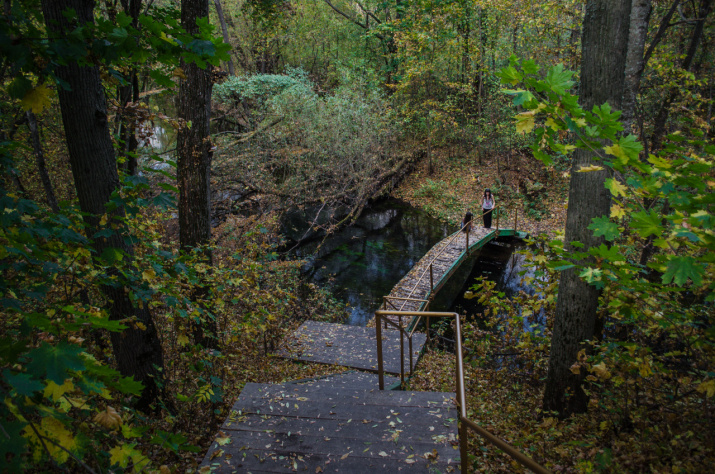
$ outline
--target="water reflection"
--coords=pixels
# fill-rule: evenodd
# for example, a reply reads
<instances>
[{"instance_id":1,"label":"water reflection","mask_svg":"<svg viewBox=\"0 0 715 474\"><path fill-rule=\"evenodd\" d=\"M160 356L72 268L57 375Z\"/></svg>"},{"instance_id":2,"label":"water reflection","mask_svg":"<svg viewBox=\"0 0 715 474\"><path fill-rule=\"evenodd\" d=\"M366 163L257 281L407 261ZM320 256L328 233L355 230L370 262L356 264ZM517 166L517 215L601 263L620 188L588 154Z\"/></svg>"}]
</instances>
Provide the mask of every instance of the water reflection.
<instances>
[{"instance_id":1,"label":"water reflection","mask_svg":"<svg viewBox=\"0 0 715 474\"><path fill-rule=\"evenodd\" d=\"M456 229L398 200L389 199L365 211L355 224L331 236L315 253L319 240L305 245L296 250L297 256L309 259L304 269L310 279L318 284L330 286L337 297L351 306L351 312L348 324L364 326L381 304L383 296L387 295L394 286L434 245ZM293 239L309 236L305 216L294 215L284 220L284 231Z\"/></svg>"},{"instance_id":2,"label":"water reflection","mask_svg":"<svg viewBox=\"0 0 715 474\"><path fill-rule=\"evenodd\" d=\"M352 308L348 324L364 326L381 304L383 296L387 295L399 280L438 242L456 230L456 225L448 225L399 200L389 199L366 211L356 223L331 236L318 248L321 235L313 232L309 225L315 217L298 212L283 220L283 231L291 240L313 239L295 250L296 256L307 259L304 270L310 280L323 286L330 286L334 294ZM533 271L525 266L525 257L515 251L525 246L521 240L513 238L501 238L487 244L463 263L440 291L430 306L433 311L453 311L473 315L483 312L484 308L475 298L470 300L464 299L464 293L474 284L477 277L481 276L496 282L496 291L503 292L509 297L523 290L530 293L535 291L524 283L526 276L533 275ZM330 211L336 216L340 211Z\"/></svg>"}]
</instances>

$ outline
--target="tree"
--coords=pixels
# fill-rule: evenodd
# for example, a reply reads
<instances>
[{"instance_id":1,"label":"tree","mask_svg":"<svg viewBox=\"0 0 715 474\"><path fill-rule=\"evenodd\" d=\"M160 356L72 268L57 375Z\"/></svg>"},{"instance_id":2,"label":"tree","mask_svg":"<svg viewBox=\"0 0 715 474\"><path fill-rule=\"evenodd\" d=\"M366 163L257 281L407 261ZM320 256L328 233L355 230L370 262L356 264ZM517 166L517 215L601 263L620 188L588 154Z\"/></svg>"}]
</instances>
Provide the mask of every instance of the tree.
<instances>
[{"instance_id":1,"label":"tree","mask_svg":"<svg viewBox=\"0 0 715 474\"><path fill-rule=\"evenodd\" d=\"M211 95L213 86L211 70L204 64L202 68L196 61L192 62L182 60L182 67L186 77L180 84L178 112L180 118L184 119L187 125L178 132L178 154L177 173L179 193L179 210L180 244L183 251L189 251L201 246L200 257L210 266L212 262L212 255L207 246L211 237L210 218L210 175L212 148L210 136ZM208 0L181 0L181 23L188 34L198 34L200 20L208 21ZM215 347L215 322L207 335L198 324L193 327L198 344ZM192 300L205 295L205 290L196 288Z\"/></svg>"},{"instance_id":2,"label":"tree","mask_svg":"<svg viewBox=\"0 0 715 474\"><path fill-rule=\"evenodd\" d=\"M124 147L123 154L125 158L125 166L126 172L130 175L136 175L138 170L138 163L136 155L138 148L138 141L136 135L136 127L132 120L124 114L118 114L119 130L119 136L123 143ZM125 108L131 102L135 103L139 101L139 84L136 66L132 66L127 78L125 78L124 83L119 87L118 98L122 108ZM142 6L142 0L121 0L122 6L124 10L132 19L131 26L136 29L140 28L139 23L139 18Z\"/></svg>"},{"instance_id":3,"label":"tree","mask_svg":"<svg viewBox=\"0 0 715 474\"><path fill-rule=\"evenodd\" d=\"M600 293L598 289L580 278L575 267L563 271L560 280L548 374L543 401L545 410L553 410L564 416L577 412L583 412L587 407L588 398L581 386L585 373L572 373L570 368L577 360L579 351L586 349L585 342L597 336L596 327ZM631 0L592 0L587 3L584 21L582 44L582 64L580 86L580 101L584 109L588 110L607 101L614 108L619 108L622 100L631 6ZM577 150L573 160L569 193L569 203L565 233L565 244L575 251L599 246L604 241L603 237L596 237L589 227L593 218L610 214L611 194L603 185L610 174L606 169L580 174L579 169L597 163L597 154L587 150Z\"/></svg>"},{"instance_id":4,"label":"tree","mask_svg":"<svg viewBox=\"0 0 715 474\"><path fill-rule=\"evenodd\" d=\"M112 334L111 339L114 353L120 372L145 384L137 407L146 411L159 395L163 354L151 313L146 305L137 306L130 298L122 282L123 276L110 266L113 259L132 259L132 249L121 230L125 210L115 198L120 186L114 150L109 131L106 103L98 66L69 60L65 65L57 66L54 73L62 85L58 91L70 163L81 210L85 213L86 234L91 238L95 261L100 265L110 265L108 272L119 283L112 286L105 284L101 289L108 302L111 319L131 321L123 332ZM81 0L42 0L42 8L50 37L59 43L79 26L90 24L94 21L94 3Z\"/></svg>"},{"instance_id":5,"label":"tree","mask_svg":"<svg viewBox=\"0 0 715 474\"><path fill-rule=\"evenodd\" d=\"M214 0L214 4L221 27L223 36L223 39L226 44L230 44L230 40L227 26L222 6L220 0ZM230 76L235 75L233 60L230 56L227 62L228 72Z\"/></svg>"}]
</instances>

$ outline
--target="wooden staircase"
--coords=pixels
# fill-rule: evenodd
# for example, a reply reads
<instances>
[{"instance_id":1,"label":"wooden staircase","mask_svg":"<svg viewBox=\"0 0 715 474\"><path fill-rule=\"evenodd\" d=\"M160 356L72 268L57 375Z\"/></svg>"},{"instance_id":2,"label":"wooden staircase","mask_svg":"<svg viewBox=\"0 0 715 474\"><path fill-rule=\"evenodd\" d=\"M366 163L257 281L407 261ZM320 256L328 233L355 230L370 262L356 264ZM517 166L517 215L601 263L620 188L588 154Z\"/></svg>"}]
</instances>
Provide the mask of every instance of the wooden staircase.
<instances>
[{"instance_id":1,"label":"wooden staircase","mask_svg":"<svg viewBox=\"0 0 715 474\"><path fill-rule=\"evenodd\" d=\"M204 471L224 473L233 472L260 473L274 472L345 473L366 473L376 469L386 472L453 472L459 468L459 446L456 438L458 413L454 405L454 393L418 392L378 390L376 374L347 373L322 379L281 384L247 384L202 463Z\"/></svg>"}]
</instances>

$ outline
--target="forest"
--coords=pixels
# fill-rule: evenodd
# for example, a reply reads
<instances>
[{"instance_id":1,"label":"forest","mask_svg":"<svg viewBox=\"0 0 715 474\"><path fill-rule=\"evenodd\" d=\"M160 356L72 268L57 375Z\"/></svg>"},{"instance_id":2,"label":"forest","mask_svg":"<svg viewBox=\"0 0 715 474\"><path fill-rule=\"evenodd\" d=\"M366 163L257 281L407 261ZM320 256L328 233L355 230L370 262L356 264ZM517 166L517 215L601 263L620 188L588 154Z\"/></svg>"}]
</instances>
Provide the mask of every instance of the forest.
<instances>
[{"instance_id":1,"label":"forest","mask_svg":"<svg viewBox=\"0 0 715 474\"><path fill-rule=\"evenodd\" d=\"M522 278L534 291L507 296L489 279L474 280L463 298L479 300L485 310L461 315L468 417L553 472L715 472L715 68L714 0L3 0L0 27L0 392L0 472L213 472L201 462L245 385L317 377L347 368L295 362L274 355L281 342L304 321L344 322L351 308L330 284L316 284L305 276L306 258L291 251L308 239L320 246L384 198L399 199L458 231L464 211L481 212L482 192L490 187L504 215L530 234L523 251L530 270ZM455 351L435 345L424 354L405 388L412 391L454 392ZM471 436L463 472L526 472L525 468L479 436ZM302 237L286 236L284 221L299 211L306 215Z\"/></svg>"}]
</instances>

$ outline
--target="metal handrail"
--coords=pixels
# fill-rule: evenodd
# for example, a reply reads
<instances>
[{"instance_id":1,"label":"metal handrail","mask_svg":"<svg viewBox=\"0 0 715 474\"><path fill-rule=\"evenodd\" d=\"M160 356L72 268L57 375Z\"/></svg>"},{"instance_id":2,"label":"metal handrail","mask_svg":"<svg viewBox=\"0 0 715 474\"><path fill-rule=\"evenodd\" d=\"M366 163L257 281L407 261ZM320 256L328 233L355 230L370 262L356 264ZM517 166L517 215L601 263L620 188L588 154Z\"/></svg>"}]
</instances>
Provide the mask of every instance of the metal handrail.
<instances>
[{"instance_id":1,"label":"metal handrail","mask_svg":"<svg viewBox=\"0 0 715 474\"><path fill-rule=\"evenodd\" d=\"M459 230L453 234L452 238L433 258L417 280L410 292L408 297L412 295L426 274L429 268L430 274L430 278L432 278L432 266L435 260L442 255L442 254L460 234L466 225L461 226ZM469 236L470 232L466 232L465 235L466 241L465 252L469 252ZM500 213L496 212L496 232L499 233L499 217ZM515 215L515 225L514 229L516 230L516 226L518 219L518 208ZM407 300L400 305L400 310L402 310L407 302ZM493 214L499 207L497 204L492 210ZM431 283L429 288L433 289L433 284Z\"/></svg>"},{"instance_id":2,"label":"metal handrail","mask_svg":"<svg viewBox=\"0 0 715 474\"><path fill-rule=\"evenodd\" d=\"M461 340L461 325L458 313L441 312L395 311L378 310L375 314L376 326L379 389L384 391L384 363L382 349L382 333L380 321L384 316L385 321L389 321L391 325L396 324L389 320L386 316L416 316L425 317L428 324L430 318L450 317L455 319L456 361L456 370L457 374L456 387L456 396L459 409L459 420L458 429L460 446L461 470L463 474L468 473L468 429L472 430L503 451L523 466L538 474L551 474L551 472L507 443L467 418L466 395L464 376L463 350ZM401 352L401 380L404 380L404 357ZM401 340L404 333L400 330Z\"/></svg>"},{"instance_id":3,"label":"metal handrail","mask_svg":"<svg viewBox=\"0 0 715 474\"><path fill-rule=\"evenodd\" d=\"M414 301L427 303L425 307L425 311L429 311L429 299L424 299L410 298L426 274L427 270L426 268L417 280L407 297L383 296L383 302L382 309L387 310L388 303L393 308L398 311L402 311L407 302ZM466 226L465 223L458 231L454 233L450 241L434 256L429 264L428 268L430 272L430 292L434 289L432 266L434 262L452 243L456 239ZM416 320L411 323L412 329L408 334L409 350L409 356L410 374L412 371L413 366L412 337L421 320L421 316L418 316ZM465 253L469 253L469 236L470 232L465 232ZM402 319L400 316L400 323L397 327L401 334L405 332L402 324ZM518 217L518 209L516 209L515 214L514 231L517 227ZM497 213L496 226L497 237L499 234L499 213ZM399 308L390 300L398 300L403 302ZM427 330L427 340L430 341L430 334ZM493 208L492 212L499 208L499 204ZM400 383L405 381L403 376ZM387 324L385 324L385 329L387 328Z\"/></svg>"}]
</instances>

